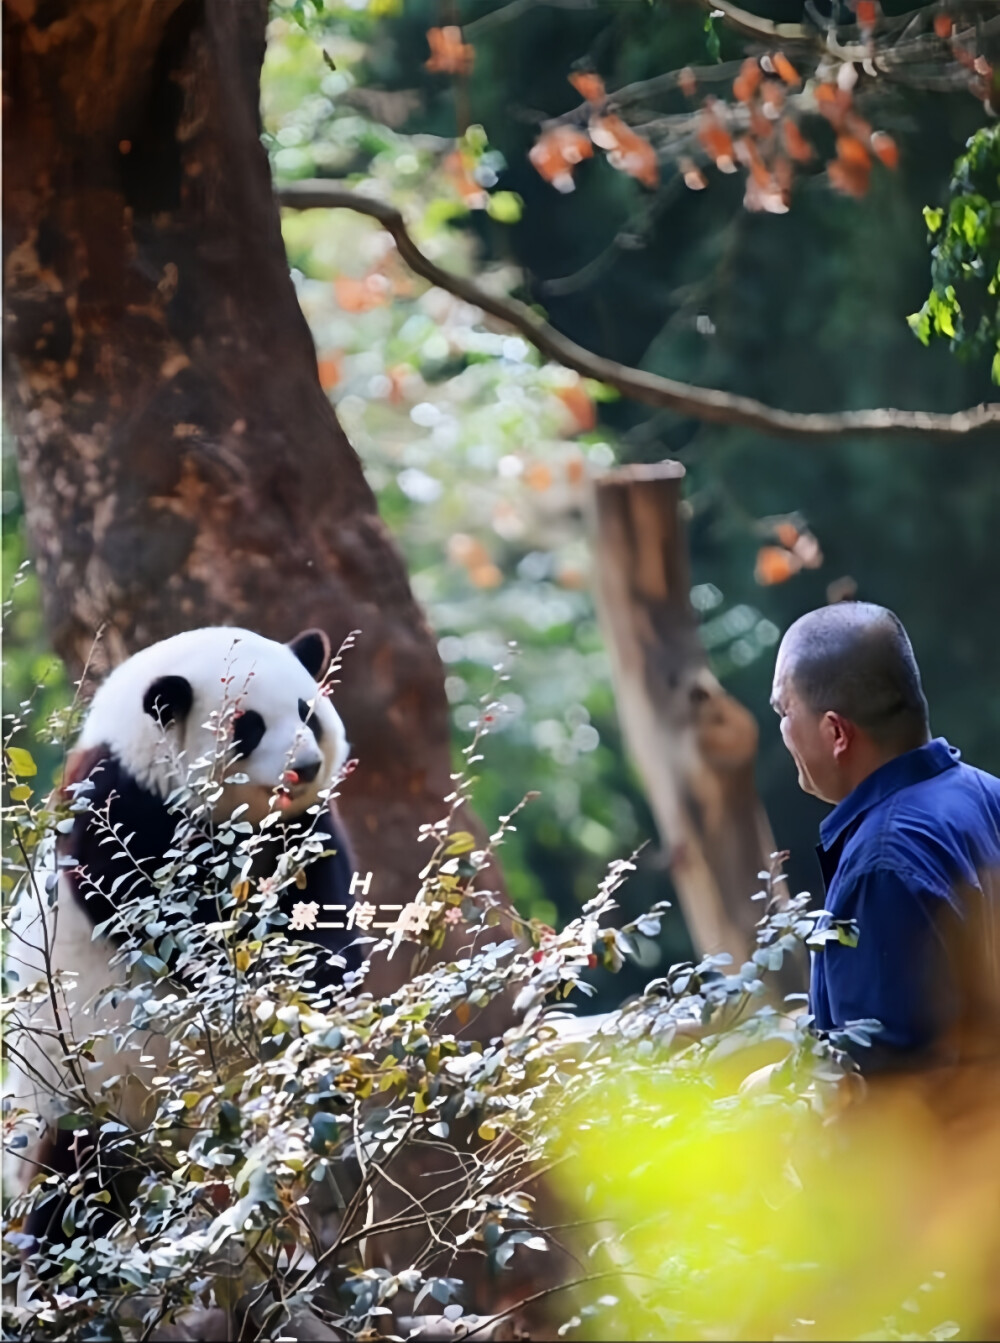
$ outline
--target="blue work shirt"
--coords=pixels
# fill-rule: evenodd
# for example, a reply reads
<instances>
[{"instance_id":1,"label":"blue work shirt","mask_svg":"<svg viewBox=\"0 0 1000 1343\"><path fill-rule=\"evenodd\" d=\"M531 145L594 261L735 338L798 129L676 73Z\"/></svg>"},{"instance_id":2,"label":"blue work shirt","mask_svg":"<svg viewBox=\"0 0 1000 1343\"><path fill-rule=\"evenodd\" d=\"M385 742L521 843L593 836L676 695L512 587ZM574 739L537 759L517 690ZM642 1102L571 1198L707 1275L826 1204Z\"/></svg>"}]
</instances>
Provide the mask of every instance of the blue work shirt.
<instances>
[{"instance_id":1,"label":"blue work shirt","mask_svg":"<svg viewBox=\"0 0 1000 1343\"><path fill-rule=\"evenodd\" d=\"M977 975L995 977L997 944L988 950L982 934L995 931L1000 909L1000 779L960 762L960 753L941 737L888 761L860 783L823 821L817 851L827 888L825 924L853 921L857 927L857 945L831 940L813 954L809 1005L817 1028L829 1031L861 1018L877 1019L882 1027L868 1048L849 1046L863 1072L955 1061L954 1034L976 1010L975 998L996 1002L996 984L973 983Z\"/></svg>"}]
</instances>

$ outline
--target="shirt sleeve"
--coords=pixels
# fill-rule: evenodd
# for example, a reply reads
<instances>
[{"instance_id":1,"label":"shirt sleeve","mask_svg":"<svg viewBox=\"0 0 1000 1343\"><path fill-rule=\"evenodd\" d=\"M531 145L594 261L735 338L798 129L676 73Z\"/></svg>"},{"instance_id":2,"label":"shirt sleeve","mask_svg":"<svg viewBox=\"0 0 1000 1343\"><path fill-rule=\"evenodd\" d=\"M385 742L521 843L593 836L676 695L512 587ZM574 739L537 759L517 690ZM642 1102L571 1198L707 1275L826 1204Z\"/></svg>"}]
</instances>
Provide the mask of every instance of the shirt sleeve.
<instances>
[{"instance_id":1,"label":"shirt sleeve","mask_svg":"<svg viewBox=\"0 0 1000 1343\"><path fill-rule=\"evenodd\" d=\"M957 915L947 897L928 888L927 879L899 867L863 871L849 884L838 901L837 919L854 919L859 934L856 947L829 941L822 950L831 1014L837 1027L862 1018L876 1018L882 1026L869 1047L849 1045L862 1071L876 1071L899 1066L913 1066L918 1056L930 1051L954 1022L959 1009L958 988L949 951L951 926Z\"/></svg>"}]
</instances>

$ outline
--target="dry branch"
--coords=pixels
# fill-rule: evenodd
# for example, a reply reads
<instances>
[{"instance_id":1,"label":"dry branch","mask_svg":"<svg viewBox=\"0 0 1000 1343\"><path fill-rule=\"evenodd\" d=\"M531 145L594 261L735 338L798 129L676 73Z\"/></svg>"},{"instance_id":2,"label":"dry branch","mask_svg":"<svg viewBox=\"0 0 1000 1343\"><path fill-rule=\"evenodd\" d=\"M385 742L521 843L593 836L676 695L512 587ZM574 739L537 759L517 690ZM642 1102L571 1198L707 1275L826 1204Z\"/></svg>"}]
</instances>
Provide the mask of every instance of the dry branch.
<instances>
[{"instance_id":1,"label":"dry branch","mask_svg":"<svg viewBox=\"0 0 1000 1343\"><path fill-rule=\"evenodd\" d=\"M850 434L893 435L916 434L957 438L1000 424L1000 404L990 403L949 414L888 408L825 413L805 413L780 410L748 397L685 383L625 365L587 350L560 333L523 302L490 294L474 281L445 270L426 256L415 243L399 210L383 201L319 179L286 183L275 190L280 204L294 209L323 208L349 209L377 220L394 238L401 257L415 273L521 332L543 355L589 378L597 380L642 403L712 423L734 425L782 437L839 437Z\"/></svg>"}]
</instances>

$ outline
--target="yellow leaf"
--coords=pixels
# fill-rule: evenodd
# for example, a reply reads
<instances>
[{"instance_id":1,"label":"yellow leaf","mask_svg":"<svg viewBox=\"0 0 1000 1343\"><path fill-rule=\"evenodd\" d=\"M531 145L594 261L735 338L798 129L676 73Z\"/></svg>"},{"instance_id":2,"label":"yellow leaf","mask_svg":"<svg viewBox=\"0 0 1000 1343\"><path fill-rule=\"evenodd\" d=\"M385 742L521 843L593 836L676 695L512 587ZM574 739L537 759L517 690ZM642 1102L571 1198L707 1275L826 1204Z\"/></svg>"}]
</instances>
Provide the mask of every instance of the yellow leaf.
<instances>
[{"instance_id":1,"label":"yellow leaf","mask_svg":"<svg viewBox=\"0 0 1000 1343\"><path fill-rule=\"evenodd\" d=\"M235 884L232 891L234 898L239 902L244 902L249 897L250 891L250 882L243 880Z\"/></svg>"},{"instance_id":2,"label":"yellow leaf","mask_svg":"<svg viewBox=\"0 0 1000 1343\"><path fill-rule=\"evenodd\" d=\"M182 1092L182 1099L186 1108L193 1109L201 1099L201 1093L194 1090Z\"/></svg>"},{"instance_id":3,"label":"yellow leaf","mask_svg":"<svg viewBox=\"0 0 1000 1343\"><path fill-rule=\"evenodd\" d=\"M303 869L297 872L295 878L295 884L298 889L302 890L306 888L308 883L308 877L306 871Z\"/></svg>"},{"instance_id":4,"label":"yellow leaf","mask_svg":"<svg viewBox=\"0 0 1000 1343\"><path fill-rule=\"evenodd\" d=\"M30 753L22 748L12 746L5 749L10 767L14 774L24 778L37 774L37 767Z\"/></svg>"},{"instance_id":5,"label":"yellow leaf","mask_svg":"<svg viewBox=\"0 0 1000 1343\"><path fill-rule=\"evenodd\" d=\"M457 1005L455 1009L455 1014L462 1026L466 1025L470 1019L471 1011L470 1007L468 1003L462 1002Z\"/></svg>"},{"instance_id":6,"label":"yellow leaf","mask_svg":"<svg viewBox=\"0 0 1000 1343\"><path fill-rule=\"evenodd\" d=\"M478 1129L478 1136L485 1141L491 1141L498 1136L498 1129L488 1122L483 1122Z\"/></svg>"},{"instance_id":7,"label":"yellow leaf","mask_svg":"<svg viewBox=\"0 0 1000 1343\"><path fill-rule=\"evenodd\" d=\"M251 963L251 954L246 948L242 947L235 952L235 963L237 967L241 972L245 972L249 967Z\"/></svg>"},{"instance_id":8,"label":"yellow leaf","mask_svg":"<svg viewBox=\"0 0 1000 1343\"><path fill-rule=\"evenodd\" d=\"M453 856L468 852L475 848L475 838L471 833L460 831L450 836L448 845L444 852L446 856Z\"/></svg>"},{"instance_id":9,"label":"yellow leaf","mask_svg":"<svg viewBox=\"0 0 1000 1343\"><path fill-rule=\"evenodd\" d=\"M16 802L27 801L32 795L32 790L29 786L21 784L16 786L10 790L11 799Z\"/></svg>"},{"instance_id":10,"label":"yellow leaf","mask_svg":"<svg viewBox=\"0 0 1000 1343\"><path fill-rule=\"evenodd\" d=\"M421 1114L427 1111L429 1107L429 1101L425 1090L416 1094L413 1104L414 1113Z\"/></svg>"}]
</instances>

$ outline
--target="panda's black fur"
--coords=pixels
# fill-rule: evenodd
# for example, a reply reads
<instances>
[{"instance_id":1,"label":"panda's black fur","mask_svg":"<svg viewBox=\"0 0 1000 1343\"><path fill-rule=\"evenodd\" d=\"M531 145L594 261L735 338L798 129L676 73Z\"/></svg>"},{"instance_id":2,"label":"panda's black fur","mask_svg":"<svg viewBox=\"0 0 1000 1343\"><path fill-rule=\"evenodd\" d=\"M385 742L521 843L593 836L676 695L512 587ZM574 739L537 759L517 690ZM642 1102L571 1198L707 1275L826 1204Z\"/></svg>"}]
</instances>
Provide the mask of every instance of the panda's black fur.
<instances>
[{"instance_id":1,"label":"panda's black fur","mask_svg":"<svg viewBox=\"0 0 1000 1343\"><path fill-rule=\"evenodd\" d=\"M352 903L353 862L335 807L321 797L341 773L348 753L344 729L321 684L330 660L330 643L320 631L309 631L285 646L245 630L214 627L188 632L147 648L115 669L97 692L67 767L64 789L87 802L56 846L62 874L53 911L26 900L18 907L5 948L6 969L16 968L20 987L39 975L39 949L48 942L53 970L77 974L70 1004L75 1035L85 1038L89 1000L122 976L109 965L114 933L94 935L94 929L115 917L112 883L121 870L98 812L128 840L129 851L150 880L174 842L186 815L168 800L213 740L209 719L226 696L239 707L228 728L241 757L233 765L245 782L225 785L215 818L224 821L238 805L245 804L244 818L256 824L280 803L282 841L292 843L306 831L323 836L330 851L305 865L304 884L283 889L278 908L288 916L297 901L344 905L343 922ZM3 1091L13 1102L41 1114L45 1130L29 1129L29 1139L4 1166L8 1190L23 1189L39 1167L72 1173L84 1135L58 1129L59 1091L46 1092L38 1074L60 1072L44 1007L38 1009L38 1029L22 1031L18 1044L36 1051L33 1071L7 1060ZM296 933L322 950L309 977L320 987L333 986L360 962L352 930L346 927ZM27 1235L46 1235L60 1220L51 1200L25 1226ZM277 858L278 844L263 849L263 863L255 862L254 878L267 877ZM104 1037L97 1063L111 1072L122 1066ZM194 909L195 919L218 919L216 903L206 900ZM144 892L130 880L130 900ZM107 1026L106 1010L94 1025Z\"/></svg>"}]
</instances>

